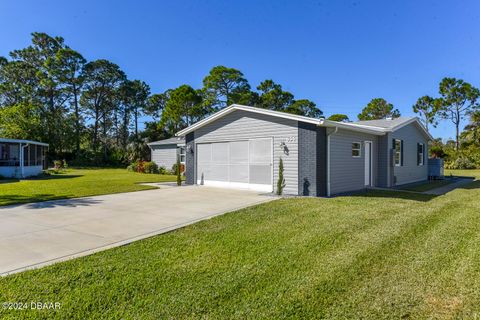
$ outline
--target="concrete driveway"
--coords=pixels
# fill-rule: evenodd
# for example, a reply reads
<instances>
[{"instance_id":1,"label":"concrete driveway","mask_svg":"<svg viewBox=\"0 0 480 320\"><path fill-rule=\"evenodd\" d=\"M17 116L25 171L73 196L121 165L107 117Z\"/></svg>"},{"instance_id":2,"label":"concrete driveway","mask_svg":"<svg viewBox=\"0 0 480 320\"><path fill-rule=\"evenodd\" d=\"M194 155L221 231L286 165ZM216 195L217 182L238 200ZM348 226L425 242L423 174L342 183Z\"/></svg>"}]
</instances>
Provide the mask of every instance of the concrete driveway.
<instances>
[{"instance_id":1,"label":"concrete driveway","mask_svg":"<svg viewBox=\"0 0 480 320\"><path fill-rule=\"evenodd\" d=\"M189 224L234 210L275 199L274 196L261 194L257 192L194 186L174 187L165 186L160 189L127 193L18 205L0 208L0 275L5 275L89 254L169 231Z\"/></svg>"}]
</instances>

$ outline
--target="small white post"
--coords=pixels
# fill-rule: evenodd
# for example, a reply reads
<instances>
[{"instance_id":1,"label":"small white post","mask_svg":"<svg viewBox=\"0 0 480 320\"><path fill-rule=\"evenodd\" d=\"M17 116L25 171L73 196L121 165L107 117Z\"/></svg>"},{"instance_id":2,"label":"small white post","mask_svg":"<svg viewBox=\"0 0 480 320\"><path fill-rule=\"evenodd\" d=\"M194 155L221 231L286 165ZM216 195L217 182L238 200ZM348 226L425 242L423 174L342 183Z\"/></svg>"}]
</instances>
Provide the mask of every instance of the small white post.
<instances>
[{"instance_id":1,"label":"small white post","mask_svg":"<svg viewBox=\"0 0 480 320\"><path fill-rule=\"evenodd\" d=\"M20 142L20 156L21 162L20 160L21 174L21 178L25 178L24 175L24 149L30 145L28 143L23 146L22 145Z\"/></svg>"}]
</instances>

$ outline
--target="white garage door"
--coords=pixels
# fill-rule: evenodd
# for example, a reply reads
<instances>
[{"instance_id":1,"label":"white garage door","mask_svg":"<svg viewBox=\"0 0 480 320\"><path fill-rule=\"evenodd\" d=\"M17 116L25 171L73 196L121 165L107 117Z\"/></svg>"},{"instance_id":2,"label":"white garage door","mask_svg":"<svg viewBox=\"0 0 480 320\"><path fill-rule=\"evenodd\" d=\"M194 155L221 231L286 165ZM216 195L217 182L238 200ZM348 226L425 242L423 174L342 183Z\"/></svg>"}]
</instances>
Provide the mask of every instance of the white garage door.
<instances>
[{"instance_id":1,"label":"white garage door","mask_svg":"<svg viewBox=\"0 0 480 320\"><path fill-rule=\"evenodd\" d=\"M211 143L201 143L197 144L197 183L207 185L250 189L269 192L273 191L272 182L272 139L266 138L264 139L258 139L238 141Z\"/></svg>"}]
</instances>

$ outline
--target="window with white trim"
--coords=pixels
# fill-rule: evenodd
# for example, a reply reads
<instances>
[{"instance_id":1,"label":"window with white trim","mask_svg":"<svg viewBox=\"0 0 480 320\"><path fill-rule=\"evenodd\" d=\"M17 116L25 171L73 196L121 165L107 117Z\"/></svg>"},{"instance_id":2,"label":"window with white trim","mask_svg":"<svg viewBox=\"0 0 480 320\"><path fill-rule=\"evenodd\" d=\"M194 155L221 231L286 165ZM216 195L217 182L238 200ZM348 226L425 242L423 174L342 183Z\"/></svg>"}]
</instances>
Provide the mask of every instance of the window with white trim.
<instances>
[{"instance_id":1,"label":"window with white trim","mask_svg":"<svg viewBox=\"0 0 480 320\"><path fill-rule=\"evenodd\" d=\"M419 166L423 166L424 164L425 146L426 145L422 143L418 143L417 146L417 165Z\"/></svg>"},{"instance_id":2,"label":"window with white trim","mask_svg":"<svg viewBox=\"0 0 480 320\"><path fill-rule=\"evenodd\" d=\"M352 145L352 157L354 157L356 158L361 156L361 143L359 142L353 142Z\"/></svg>"},{"instance_id":3,"label":"window with white trim","mask_svg":"<svg viewBox=\"0 0 480 320\"><path fill-rule=\"evenodd\" d=\"M395 166L402 166L403 162L403 141L398 139L394 139L394 152Z\"/></svg>"},{"instance_id":4,"label":"window with white trim","mask_svg":"<svg viewBox=\"0 0 480 320\"><path fill-rule=\"evenodd\" d=\"M179 150L180 161L181 163L185 163L186 155L186 148L184 147L180 147Z\"/></svg>"}]
</instances>

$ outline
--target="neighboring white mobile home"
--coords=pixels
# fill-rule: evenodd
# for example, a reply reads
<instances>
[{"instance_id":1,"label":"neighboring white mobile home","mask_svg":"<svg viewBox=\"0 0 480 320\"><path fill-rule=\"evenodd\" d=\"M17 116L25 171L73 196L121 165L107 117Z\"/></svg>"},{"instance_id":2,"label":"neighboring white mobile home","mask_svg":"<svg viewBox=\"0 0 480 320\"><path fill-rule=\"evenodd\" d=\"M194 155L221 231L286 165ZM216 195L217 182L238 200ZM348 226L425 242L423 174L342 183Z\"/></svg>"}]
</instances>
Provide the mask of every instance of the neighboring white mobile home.
<instances>
[{"instance_id":1,"label":"neighboring white mobile home","mask_svg":"<svg viewBox=\"0 0 480 320\"><path fill-rule=\"evenodd\" d=\"M47 167L46 156L46 152L48 148L48 144L40 142L27 140L21 140L0 138L0 176L7 178L24 178L38 175Z\"/></svg>"},{"instance_id":2,"label":"neighboring white mobile home","mask_svg":"<svg viewBox=\"0 0 480 320\"><path fill-rule=\"evenodd\" d=\"M155 162L159 167L163 167L168 170L172 170L173 166L177 161L177 157L179 158L181 165L185 166L185 139L183 138L175 137L171 138L153 142L148 144L151 150L151 161Z\"/></svg>"}]
</instances>

